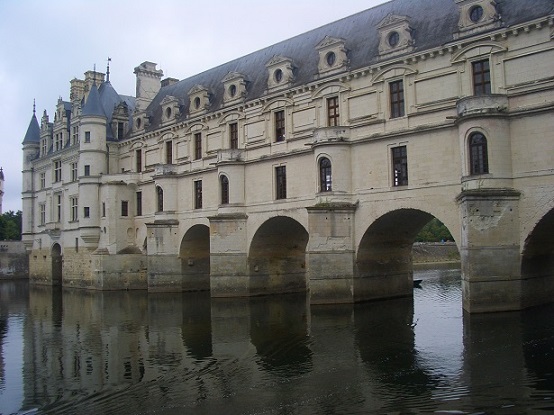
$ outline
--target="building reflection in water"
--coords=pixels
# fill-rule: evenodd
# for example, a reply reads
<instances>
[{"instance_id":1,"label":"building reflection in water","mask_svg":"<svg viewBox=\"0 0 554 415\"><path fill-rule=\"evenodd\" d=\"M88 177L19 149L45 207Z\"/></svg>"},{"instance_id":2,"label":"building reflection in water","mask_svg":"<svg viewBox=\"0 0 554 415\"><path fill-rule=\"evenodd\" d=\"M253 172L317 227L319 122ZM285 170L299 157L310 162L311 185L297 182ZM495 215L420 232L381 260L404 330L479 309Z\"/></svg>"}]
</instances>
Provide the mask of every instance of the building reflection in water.
<instances>
[{"instance_id":1,"label":"building reflection in water","mask_svg":"<svg viewBox=\"0 0 554 415\"><path fill-rule=\"evenodd\" d=\"M39 409L53 413L168 413L195 411L206 413L262 413L279 409L284 413L341 413L433 411L470 411L474 408L489 409L504 405L520 410L525 406L549 407L536 404L535 396L551 397L554 389L553 363L554 337L551 325L543 318L545 311L460 316L459 279L454 286L455 298L444 294L444 303L432 309L417 303L420 314L414 322L414 299L400 299L355 305L309 306L305 295L224 299L211 299L208 293L98 292L29 287L24 333L24 410ZM459 355L454 358L439 346L445 333L460 332L443 329L448 324L461 326L463 319L463 334L450 342ZM451 313L444 310L447 302L453 304ZM429 282L426 289L431 293L435 290ZM546 314L554 316L551 305ZM439 363L446 358L452 360L446 364Z\"/></svg>"}]
</instances>

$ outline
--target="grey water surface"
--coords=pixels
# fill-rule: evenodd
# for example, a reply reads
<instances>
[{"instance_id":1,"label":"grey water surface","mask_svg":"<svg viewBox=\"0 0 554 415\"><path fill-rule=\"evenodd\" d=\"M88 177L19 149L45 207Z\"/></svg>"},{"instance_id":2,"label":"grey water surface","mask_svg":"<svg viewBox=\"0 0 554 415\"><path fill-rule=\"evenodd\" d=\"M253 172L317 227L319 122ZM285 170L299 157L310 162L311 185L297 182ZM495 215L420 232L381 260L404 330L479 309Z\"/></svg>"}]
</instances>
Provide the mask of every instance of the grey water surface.
<instances>
[{"instance_id":1,"label":"grey water surface","mask_svg":"<svg viewBox=\"0 0 554 415\"><path fill-rule=\"evenodd\" d=\"M209 293L157 294L142 292L98 292L31 287L24 281L0 282L0 414L308 414L554 414L554 306L546 306L521 312L469 315L462 311L460 272L457 268L417 271L413 277L424 280L412 299L399 299L353 305L309 306L304 295L234 299L210 299Z\"/></svg>"}]
</instances>

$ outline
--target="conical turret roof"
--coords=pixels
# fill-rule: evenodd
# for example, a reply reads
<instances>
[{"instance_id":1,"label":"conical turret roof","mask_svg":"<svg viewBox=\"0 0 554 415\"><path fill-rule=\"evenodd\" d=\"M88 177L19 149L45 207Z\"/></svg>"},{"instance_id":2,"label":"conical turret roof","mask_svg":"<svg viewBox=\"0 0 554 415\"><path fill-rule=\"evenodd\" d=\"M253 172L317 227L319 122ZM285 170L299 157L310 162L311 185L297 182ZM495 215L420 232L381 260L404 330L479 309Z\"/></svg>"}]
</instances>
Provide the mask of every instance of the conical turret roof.
<instances>
[{"instance_id":1,"label":"conical turret roof","mask_svg":"<svg viewBox=\"0 0 554 415\"><path fill-rule=\"evenodd\" d=\"M33 110L33 114L23 141L23 144L32 143L39 143L40 141L40 127L34 111Z\"/></svg>"},{"instance_id":2,"label":"conical turret roof","mask_svg":"<svg viewBox=\"0 0 554 415\"><path fill-rule=\"evenodd\" d=\"M93 83L87 99L85 104L82 110L82 116L99 116L106 117L100 101L100 97L96 83Z\"/></svg>"}]
</instances>

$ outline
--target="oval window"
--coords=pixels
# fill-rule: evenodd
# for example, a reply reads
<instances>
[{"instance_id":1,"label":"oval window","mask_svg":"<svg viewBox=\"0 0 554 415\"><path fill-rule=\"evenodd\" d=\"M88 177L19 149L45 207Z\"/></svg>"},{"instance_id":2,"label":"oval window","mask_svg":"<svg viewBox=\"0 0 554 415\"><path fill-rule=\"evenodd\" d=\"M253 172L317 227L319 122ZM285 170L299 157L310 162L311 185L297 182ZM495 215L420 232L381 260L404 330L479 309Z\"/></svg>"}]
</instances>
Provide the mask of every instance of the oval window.
<instances>
[{"instance_id":1,"label":"oval window","mask_svg":"<svg viewBox=\"0 0 554 415\"><path fill-rule=\"evenodd\" d=\"M388 38L388 42L391 47L394 47L398 45L399 41L399 33L397 32L391 32Z\"/></svg>"},{"instance_id":2,"label":"oval window","mask_svg":"<svg viewBox=\"0 0 554 415\"><path fill-rule=\"evenodd\" d=\"M476 6L472 8L471 9L469 13L471 21L475 23L481 20L481 19L483 15L483 8L480 6Z\"/></svg>"},{"instance_id":3,"label":"oval window","mask_svg":"<svg viewBox=\"0 0 554 415\"><path fill-rule=\"evenodd\" d=\"M336 60L336 56L334 52L329 52L326 56L326 61L328 65L328 66L332 67L335 64Z\"/></svg>"},{"instance_id":4,"label":"oval window","mask_svg":"<svg viewBox=\"0 0 554 415\"><path fill-rule=\"evenodd\" d=\"M194 103L195 109L199 109L200 107L200 99L201 98L197 97L194 99Z\"/></svg>"},{"instance_id":5,"label":"oval window","mask_svg":"<svg viewBox=\"0 0 554 415\"><path fill-rule=\"evenodd\" d=\"M274 78L277 83L281 82L283 78L283 73L281 69L277 69L274 73Z\"/></svg>"},{"instance_id":6,"label":"oval window","mask_svg":"<svg viewBox=\"0 0 554 415\"><path fill-rule=\"evenodd\" d=\"M232 84L229 88L229 94L232 98L233 97L235 96L237 92L237 88L236 85Z\"/></svg>"}]
</instances>

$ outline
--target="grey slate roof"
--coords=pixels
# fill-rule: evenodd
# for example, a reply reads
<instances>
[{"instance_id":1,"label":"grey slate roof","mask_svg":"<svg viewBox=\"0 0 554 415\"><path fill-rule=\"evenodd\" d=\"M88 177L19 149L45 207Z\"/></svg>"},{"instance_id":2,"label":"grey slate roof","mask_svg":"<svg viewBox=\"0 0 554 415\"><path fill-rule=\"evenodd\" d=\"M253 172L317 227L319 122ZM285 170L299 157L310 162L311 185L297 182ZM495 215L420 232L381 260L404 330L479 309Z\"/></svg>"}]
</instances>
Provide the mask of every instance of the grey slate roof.
<instances>
[{"instance_id":1,"label":"grey slate roof","mask_svg":"<svg viewBox=\"0 0 554 415\"><path fill-rule=\"evenodd\" d=\"M344 39L350 62L350 69L354 70L378 63L380 59L378 48L379 44L378 25L388 14L408 16L410 27L414 29L415 45L415 52L442 46L454 40L453 33L458 31L459 12L455 0L393 0L384 4L361 12L318 28L229 62L171 85L163 87L147 108L147 113L151 118L150 130L156 129L159 125L162 117L160 103L167 96L177 97L183 106L181 113L187 115L189 106L188 91L196 85L201 85L208 88L212 94L210 112L223 107L223 88L222 79L230 72L237 72L245 75L248 81L246 101L264 96L267 84L267 72L266 63L274 56L279 55L293 59L295 81L293 87L314 81L318 71L318 53L315 46L327 36ZM554 13L554 0L496 0L503 27L506 27Z\"/></svg>"},{"instance_id":2,"label":"grey slate roof","mask_svg":"<svg viewBox=\"0 0 554 415\"><path fill-rule=\"evenodd\" d=\"M23 144L38 143L40 142L40 127L38 121L34 112L33 113L33 114L23 141Z\"/></svg>"}]
</instances>

